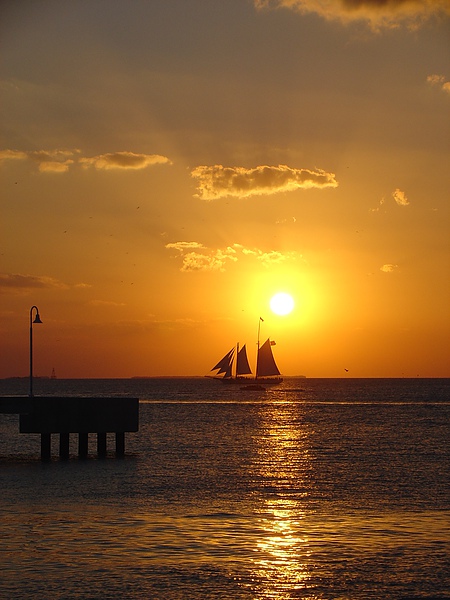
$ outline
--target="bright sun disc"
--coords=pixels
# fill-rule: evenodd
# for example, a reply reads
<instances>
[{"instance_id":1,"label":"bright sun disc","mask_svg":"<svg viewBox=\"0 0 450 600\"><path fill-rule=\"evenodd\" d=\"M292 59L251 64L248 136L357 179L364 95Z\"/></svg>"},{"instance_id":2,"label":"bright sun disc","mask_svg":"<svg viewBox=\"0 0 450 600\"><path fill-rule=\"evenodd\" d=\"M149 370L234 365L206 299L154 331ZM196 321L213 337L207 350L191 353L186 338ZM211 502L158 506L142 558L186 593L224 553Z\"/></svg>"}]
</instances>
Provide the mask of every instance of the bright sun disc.
<instances>
[{"instance_id":1,"label":"bright sun disc","mask_svg":"<svg viewBox=\"0 0 450 600\"><path fill-rule=\"evenodd\" d=\"M270 303L270 307L272 311L276 314L281 315L287 315L293 310L294 306L294 302L293 297L286 293L277 293L271 298Z\"/></svg>"}]
</instances>

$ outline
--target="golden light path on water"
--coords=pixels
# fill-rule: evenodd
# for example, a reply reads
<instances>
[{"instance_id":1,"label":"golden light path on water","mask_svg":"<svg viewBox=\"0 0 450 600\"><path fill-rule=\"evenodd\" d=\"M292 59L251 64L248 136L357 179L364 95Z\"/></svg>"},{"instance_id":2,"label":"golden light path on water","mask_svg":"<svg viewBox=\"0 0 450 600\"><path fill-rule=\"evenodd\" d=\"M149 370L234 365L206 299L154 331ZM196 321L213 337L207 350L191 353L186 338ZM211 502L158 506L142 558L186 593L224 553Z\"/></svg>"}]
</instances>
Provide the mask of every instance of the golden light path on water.
<instances>
[{"instance_id":1,"label":"golden light path on water","mask_svg":"<svg viewBox=\"0 0 450 600\"><path fill-rule=\"evenodd\" d=\"M308 537L299 535L301 516L296 508L296 502L282 501L268 502L267 511L271 516L264 519L263 524L265 531L265 536L257 542L257 549L259 557L255 562L254 573L259 593L265 598L280 598L280 593L287 592L291 593L295 590L300 590L305 588L310 578L309 568L307 563L310 553L308 546ZM284 508L277 508L277 504L282 504Z\"/></svg>"},{"instance_id":2,"label":"golden light path on water","mask_svg":"<svg viewBox=\"0 0 450 600\"><path fill-rule=\"evenodd\" d=\"M291 594L306 588L310 577L310 563L311 548L303 524L305 513L302 503L308 492L308 474L311 468L307 430L300 426L299 418L294 417L288 403L274 405L274 409L270 414L264 413L265 417L256 440L258 451L256 459L256 475L267 481L273 482L273 490L267 489L268 496L260 512L259 529L262 533L256 541L254 565L254 581L260 598L279 598L281 594Z\"/></svg>"}]
</instances>

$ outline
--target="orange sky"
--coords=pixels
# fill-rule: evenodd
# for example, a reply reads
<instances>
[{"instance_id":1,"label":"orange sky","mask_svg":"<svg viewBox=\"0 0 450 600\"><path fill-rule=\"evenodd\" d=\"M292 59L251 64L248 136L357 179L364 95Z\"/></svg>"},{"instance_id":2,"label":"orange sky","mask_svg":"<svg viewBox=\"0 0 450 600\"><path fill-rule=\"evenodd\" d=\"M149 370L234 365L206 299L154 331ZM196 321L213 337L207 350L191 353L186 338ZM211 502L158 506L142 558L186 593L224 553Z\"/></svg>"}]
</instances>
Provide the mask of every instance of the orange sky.
<instances>
[{"instance_id":1,"label":"orange sky","mask_svg":"<svg viewBox=\"0 0 450 600\"><path fill-rule=\"evenodd\" d=\"M316 377L450 377L449 145L450 71L450 4L447 0L428 2L359 0L351 11L343 0L259 0L144 2L49 2L3 2L0 9L2 56L0 75L1 147L0 377L28 374L30 306L38 305L43 323L34 327L35 375L50 375L53 367L59 377L125 377L137 375L204 375L236 342L247 343L252 363L260 315L262 337L276 340L275 356L283 374ZM280 317L270 312L269 299L279 290L292 294L296 304L293 313Z\"/></svg>"}]
</instances>

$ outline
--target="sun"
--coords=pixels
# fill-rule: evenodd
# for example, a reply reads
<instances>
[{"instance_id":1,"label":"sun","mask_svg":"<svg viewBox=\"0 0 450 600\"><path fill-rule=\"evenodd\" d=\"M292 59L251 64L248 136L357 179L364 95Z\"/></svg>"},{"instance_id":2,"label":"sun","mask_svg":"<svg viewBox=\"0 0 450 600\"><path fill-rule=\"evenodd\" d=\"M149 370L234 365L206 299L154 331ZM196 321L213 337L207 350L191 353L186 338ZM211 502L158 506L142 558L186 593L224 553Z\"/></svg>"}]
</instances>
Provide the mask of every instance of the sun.
<instances>
[{"instance_id":1,"label":"sun","mask_svg":"<svg viewBox=\"0 0 450 600\"><path fill-rule=\"evenodd\" d=\"M271 298L270 303L270 307L272 311L276 314L281 316L289 314L293 309L295 304L293 299L291 295L283 292L281 292L276 294Z\"/></svg>"}]
</instances>

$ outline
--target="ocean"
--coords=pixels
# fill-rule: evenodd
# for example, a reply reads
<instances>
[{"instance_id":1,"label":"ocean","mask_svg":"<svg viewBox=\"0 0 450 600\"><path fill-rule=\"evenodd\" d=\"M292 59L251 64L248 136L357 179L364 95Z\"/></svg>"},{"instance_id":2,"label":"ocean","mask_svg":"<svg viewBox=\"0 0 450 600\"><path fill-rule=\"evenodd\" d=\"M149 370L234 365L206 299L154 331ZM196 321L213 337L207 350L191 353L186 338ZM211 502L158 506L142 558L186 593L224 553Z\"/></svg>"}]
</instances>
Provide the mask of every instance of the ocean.
<instances>
[{"instance_id":1,"label":"ocean","mask_svg":"<svg viewBox=\"0 0 450 600\"><path fill-rule=\"evenodd\" d=\"M40 462L40 435L19 434L17 415L0 415L1 541L0 599L145 599L178 600L201 599L298 599L319 600L450 599L450 379L289 379L268 391L248 391L204 378L77 380L35 380L34 395L125 396L140 397L140 431L127 434L125 458L97 458L95 436L89 442L89 458L78 459L76 435L72 435L70 460L64 461L57 457L57 435L51 462ZM0 380L0 395L28 394L27 380Z\"/></svg>"}]
</instances>

